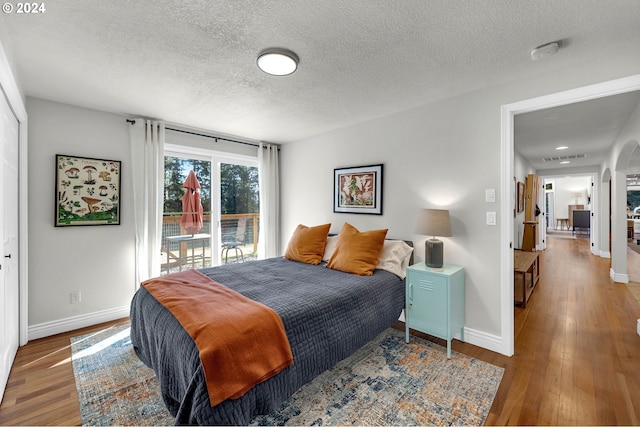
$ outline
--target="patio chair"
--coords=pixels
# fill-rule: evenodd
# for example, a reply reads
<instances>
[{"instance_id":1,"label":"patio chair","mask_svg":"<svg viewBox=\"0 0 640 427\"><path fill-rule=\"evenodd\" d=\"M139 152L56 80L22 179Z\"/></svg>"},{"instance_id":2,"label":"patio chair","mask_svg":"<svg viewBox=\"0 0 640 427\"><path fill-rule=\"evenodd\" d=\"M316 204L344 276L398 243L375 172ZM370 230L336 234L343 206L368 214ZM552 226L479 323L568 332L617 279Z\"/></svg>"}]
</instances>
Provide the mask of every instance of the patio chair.
<instances>
[{"instance_id":1,"label":"patio chair","mask_svg":"<svg viewBox=\"0 0 640 427\"><path fill-rule=\"evenodd\" d=\"M241 218L238 220L237 227L234 233L228 233L222 235L222 246L221 257L224 257L226 265L228 261L228 254L229 250L233 249L237 260L238 252L239 252L243 263L244 261L244 257L243 252L240 246L244 245L245 241L246 228L247 218Z\"/></svg>"}]
</instances>

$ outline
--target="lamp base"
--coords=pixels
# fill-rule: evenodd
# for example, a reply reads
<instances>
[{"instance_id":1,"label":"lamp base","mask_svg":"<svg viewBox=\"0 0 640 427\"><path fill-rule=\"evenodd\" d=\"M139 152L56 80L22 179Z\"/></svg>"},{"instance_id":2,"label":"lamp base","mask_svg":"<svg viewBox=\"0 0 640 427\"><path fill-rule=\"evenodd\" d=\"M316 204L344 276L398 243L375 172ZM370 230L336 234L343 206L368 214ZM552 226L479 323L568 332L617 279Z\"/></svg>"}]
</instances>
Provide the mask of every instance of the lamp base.
<instances>
[{"instance_id":1,"label":"lamp base","mask_svg":"<svg viewBox=\"0 0 640 427\"><path fill-rule=\"evenodd\" d=\"M441 268L443 265L443 242L437 239L434 238L426 240L425 245L425 263L428 267L435 268Z\"/></svg>"}]
</instances>

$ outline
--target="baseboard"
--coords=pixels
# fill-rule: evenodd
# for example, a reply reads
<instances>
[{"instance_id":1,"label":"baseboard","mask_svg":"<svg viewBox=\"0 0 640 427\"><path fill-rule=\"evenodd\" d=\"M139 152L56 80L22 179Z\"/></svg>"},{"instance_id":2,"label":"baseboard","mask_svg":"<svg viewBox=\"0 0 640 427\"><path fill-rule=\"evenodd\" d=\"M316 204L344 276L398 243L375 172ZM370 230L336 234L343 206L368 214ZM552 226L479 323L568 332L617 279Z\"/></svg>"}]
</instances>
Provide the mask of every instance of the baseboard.
<instances>
[{"instance_id":1,"label":"baseboard","mask_svg":"<svg viewBox=\"0 0 640 427\"><path fill-rule=\"evenodd\" d=\"M482 348L502 354L505 354L503 350L504 345L500 336L493 335L488 333L476 330L471 328L465 327L464 330L464 341Z\"/></svg>"},{"instance_id":2,"label":"baseboard","mask_svg":"<svg viewBox=\"0 0 640 427\"><path fill-rule=\"evenodd\" d=\"M503 345L501 337L493 335L467 327L464 327L464 342L495 352L502 354L506 354L503 350ZM453 338L461 341L461 333L456 333ZM404 324L404 316L402 315L401 320Z\"/></svg>"},{"instance_id":3,"label":"baseboard","mask_svg":"<svg viewBox=\"0 0 640 427\"><path fill-rule=\"evenodd\" d=\"M600 251L599 256L602 258L611 258L611 253L608 251Z\"/></svg>"},{"instance_id":4,"label":"baseboard","mask_svg":"<svg viewBox=\"0 0 640 427\"><path fill-rule=\"evenodd\" d=\"M80 315L58 320L29 326L28 331L28 340L32 340L50 336L98 324L123 318L129 316L129 306L123 306L91 313Z\"/></svg>"},{"instance_id":5,"label":"baseboard","mask_svg":"<svg viewBox=\"0 0 640 427\"><path fill-rule=\"evenodd\" d=\"M629 283L629 278L628 274L626 274L616 273L611 267L610 272L610 277L614 282L619 283Z\"/></svg>"}]
</instances>

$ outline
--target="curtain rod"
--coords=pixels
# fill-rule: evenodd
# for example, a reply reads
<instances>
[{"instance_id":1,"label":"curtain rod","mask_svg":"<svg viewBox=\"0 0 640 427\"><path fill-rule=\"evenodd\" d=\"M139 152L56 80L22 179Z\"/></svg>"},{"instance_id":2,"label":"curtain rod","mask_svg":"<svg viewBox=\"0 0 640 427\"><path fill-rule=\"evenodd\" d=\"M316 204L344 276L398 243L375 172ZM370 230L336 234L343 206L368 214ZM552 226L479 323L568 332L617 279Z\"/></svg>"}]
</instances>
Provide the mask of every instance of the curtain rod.
<instances>
[{"instance_id":1,"label":"curtain rod","mask_svg":"<svg viewBox=\"0 0 640 427\"><path fill-rule=\"evenodd\" d=\"M213 136L195 132L178 129L175 128L165 127L165 130L168 130L198 136L214 139L216 141L222 141L241 144L257 147L261 147L258 144L242 141L235 140L226 138ZM131 124L135 124L135 120L127 119L126 122ZM262 147L265 148L267 147Z\"/></svg>"}]
</instances>

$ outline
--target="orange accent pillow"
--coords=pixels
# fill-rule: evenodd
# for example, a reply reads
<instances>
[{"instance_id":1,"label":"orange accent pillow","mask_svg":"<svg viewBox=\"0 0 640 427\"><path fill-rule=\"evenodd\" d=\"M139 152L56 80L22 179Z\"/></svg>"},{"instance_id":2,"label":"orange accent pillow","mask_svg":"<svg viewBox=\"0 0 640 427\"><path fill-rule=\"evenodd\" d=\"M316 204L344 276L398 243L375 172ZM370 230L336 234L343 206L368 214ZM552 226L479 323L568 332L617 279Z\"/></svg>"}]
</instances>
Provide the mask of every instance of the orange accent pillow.
<instances>
[{"instance_id":1,"label":"orange accent pillow","mask_svg":"<svg viewBox=\"0 0 640 427\"><path fill-rule=\"evenodd\" d=\"M346 222L339 234L339 236L335 251L328 262L327 267L345 272L366 276L372 275L379 261L383 248L386 235L388 230L384 229L361 232L351 225Z\"/></svg>"},{"instance_id":2,"label":"orange accent pillow","mask_svg":"<svg viewBox=\"0 0 640 427\"><path fill-rule=\"evenodd\" d=\"M316 265L321 262L324 252L327 238L331 224L327 224L311 227L300 224L294 232L288 244L284 257L289 260L301 262Z\"/></svg>"}]
</instances>

